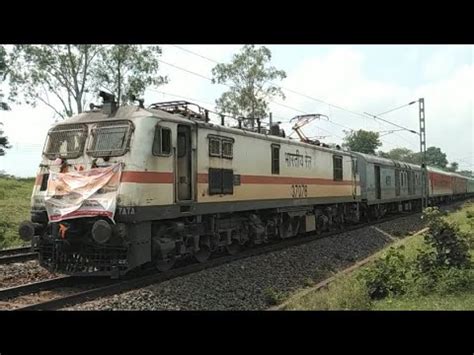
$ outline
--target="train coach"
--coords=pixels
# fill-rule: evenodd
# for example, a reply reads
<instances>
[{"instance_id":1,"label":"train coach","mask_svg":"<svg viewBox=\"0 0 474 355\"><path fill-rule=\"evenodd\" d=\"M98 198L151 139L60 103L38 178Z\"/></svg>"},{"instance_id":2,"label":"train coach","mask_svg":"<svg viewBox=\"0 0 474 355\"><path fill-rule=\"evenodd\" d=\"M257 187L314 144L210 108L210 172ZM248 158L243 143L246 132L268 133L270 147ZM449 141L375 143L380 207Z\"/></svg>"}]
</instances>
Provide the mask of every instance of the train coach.
<instances>
[{"instance_id":1,"label":"train coach","mask_svg":"<svg viewBox=\"0 0 474 355\"><path fill-rule=\"evenodd\" d=\"M76 275L104 275L119 277L133 270L152 265L162 271L169 270L180 258L193 257L199 262L205 262L215 252L238 253L241 247L266 243L273 239L287 239L308 232L321 232L372 217L378 218L391 211L410 210L419 207L421 195L421 171L417 166L371 156L287 139L277 126L258 131L213 124L209 120L207 112L196 105L197 111L191 110L192 104L185 102L173 102L154 104L149 107L127 105L117 108L114 99L104 94L104 105L59 122L49 131L32 196L31 220L21 223L19 233L23 239L30 240L39 253L40 264L48 270Z\"/></svg>"},{"instance_id":2,"label":"train coach","mask_svg":"<svg viewBox=\"0 0 474 355\"><path fill-rule=\"evenodd\" d=\"M440 202L444 202L462 198L474 195L474 179L470 177L465 176L451 172L447 172L437 168L432 167L428 167L428 192L429 190L430 203L435 204Z\"/></svg>"},{"instance_id":3,"label":"train coach","mask_svg":"<svg viewBox=\"0 0 474 355\"><path fill-rule=\"evenodd\" d=\"M400 211L408 211L417 209L421 207L422 187L422 174L421 167L411 164L396 161L366 154L358 153L354 153L358 158L358 169L360 173L362 206L369 210L369 215L379 218L389 212Z\"/></svg>"}]
</instances>

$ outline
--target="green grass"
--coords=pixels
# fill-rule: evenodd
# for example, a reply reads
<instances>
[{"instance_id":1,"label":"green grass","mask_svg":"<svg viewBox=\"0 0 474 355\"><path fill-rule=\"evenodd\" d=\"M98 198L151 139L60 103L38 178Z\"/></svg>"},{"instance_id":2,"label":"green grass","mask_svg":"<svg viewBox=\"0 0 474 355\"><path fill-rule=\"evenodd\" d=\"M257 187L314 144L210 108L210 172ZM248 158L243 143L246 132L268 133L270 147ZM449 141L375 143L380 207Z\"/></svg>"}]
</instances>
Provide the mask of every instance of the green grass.
<instances>
[{"instance_id":1,"label":"green grass","mask_svg":"<svg viewBox=\"0 0 474 355\"><path fill-rule=\"evenodd\" d=\"M416 298L408 296L408 297L393 298L375 302L372 307L373 310L474 310L474 296L471 290L463 293L444 295L434 294L422 297L418 296Z\"/></svg>"},{"instance_id":2,"label":"green grass","mask_svg":"<svg viewBox=\"0 0 474 355\"><path fill-rule=\"evenodd\" d=\"M372 267L372 262L348 275L343 275L325 289L300 295L298 293L289 298L284 308L286 310L474 310L474 284L469 286L465 290L449 294L441 292L436 292L423 296L414 292L402 296L373 301L368 297L368 292L364 282L358 277L364 269ZM462 231L473 233L472 221L474 223L474 203L466 203L461 210L451 213L446 217L449 221L457 223ZM396 245L404 245L402 252L408 261L416 258L418 251L424 244L424 235L418 235L401 241ZM384 257L389 248L386 248L378 257ZM471 245L471 256L474 262L474 249ZM472 276L474 270L470 270Z\"/></svg>"},{"instance_id":3,"label":"green grass","mask_svg":"<svg viewBox=\"0 0 474 355\"><path fill-rule=\"evenodd\" d=\"M445 217L448 221L457 223L463 232L468 232L472 233L474 226L474 202L466 202L463 206L463 208L455 212L450 213L449 215ZM467 216L471 216L470 218Z\"/></svg>"},{"instance_id":4,"label":"green grass","mask_svg":"<svg viewBox=\"0 0 474 355\"><path fill-rule=\"evenodd\" d=\"M20 179L0 177L0 248L19 246L23 244L23 242L18 235L18 227L20 222L30 219L30 200L34 183L34 178Z\"/></svg>"}]
</instances>

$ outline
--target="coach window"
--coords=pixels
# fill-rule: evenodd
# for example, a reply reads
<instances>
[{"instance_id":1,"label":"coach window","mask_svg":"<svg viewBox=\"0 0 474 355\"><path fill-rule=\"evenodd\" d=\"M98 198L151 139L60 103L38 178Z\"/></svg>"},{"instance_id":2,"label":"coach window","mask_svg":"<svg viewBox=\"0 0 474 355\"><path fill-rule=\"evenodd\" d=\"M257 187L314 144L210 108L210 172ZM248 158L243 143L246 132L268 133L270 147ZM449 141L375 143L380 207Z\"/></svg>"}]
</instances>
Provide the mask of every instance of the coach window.
<instances>
[{"instance_id":1,"label":"coach window","mask_svg":"<svg viewBox=\"0 0 474 355\"><path fill-rule=\"evenodd\" d=\"M169 156L171 153L171 129L157 126L155 130L155 133L153 145L152 154L156 156L157 155Z\"/></svg>"},{"instance_id":2,"label":"coach window","mask_svg":"<svg viewBox=\"0 0 474 355\"><path fill-rule=\"evenodd\" d=\"M218 138L209 138L209 155L215 157L221 157L221 140Z\"/></svg>"},{"instance_id":3,"label":"coach window","mask_svg":"<svg viewBox=\"0 0 474 355\"><path fill-rule=\"evenodd\" d=\"M231 140L223 139L222 142L222 156L223 158L232 159L233 155L233 141Z\"/></svg>"},{"instance_id":4,"label":"coach window","mask_svg":"<svg viewBox=\"0 0 474 355\"><path fill-rule=\"evenodd\" d=\"M342 181L343 179L343 163L342 156L333 156L333 164L334 180L337 181Z\"/></svg>"},{"instance_id":5,"label":"coach window","mask_svg":"<svg viewBox=\"0 0 474 355\"><path fill-rule=\"evenodd\" d=\"M275 144L272 144L271 147L271 152L272 152L271 156L272 170L272 174L279 174L280 172L280 146Z\"/></svg>"}]
</instances>

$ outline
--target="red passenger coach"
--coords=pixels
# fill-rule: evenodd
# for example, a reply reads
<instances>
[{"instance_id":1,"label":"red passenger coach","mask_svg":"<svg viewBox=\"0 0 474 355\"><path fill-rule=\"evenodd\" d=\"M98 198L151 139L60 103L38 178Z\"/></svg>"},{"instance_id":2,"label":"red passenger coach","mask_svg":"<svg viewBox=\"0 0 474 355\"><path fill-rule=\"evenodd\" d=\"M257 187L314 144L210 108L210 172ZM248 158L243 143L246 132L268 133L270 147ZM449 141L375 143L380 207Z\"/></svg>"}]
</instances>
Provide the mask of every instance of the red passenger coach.
<instances>
[{"instance_id":1,"label":"red passenger coach","mask_svg":"<svg viewBox=\"0 0 474 355\"><path fill-rule=\"evenodd\" d=\"M447 199L451 197L453 193L453 183L451 174L447 172L434 168L428 166L429 186L429 196L438 200L443 200Z\"/></svg>"}]
</instances>

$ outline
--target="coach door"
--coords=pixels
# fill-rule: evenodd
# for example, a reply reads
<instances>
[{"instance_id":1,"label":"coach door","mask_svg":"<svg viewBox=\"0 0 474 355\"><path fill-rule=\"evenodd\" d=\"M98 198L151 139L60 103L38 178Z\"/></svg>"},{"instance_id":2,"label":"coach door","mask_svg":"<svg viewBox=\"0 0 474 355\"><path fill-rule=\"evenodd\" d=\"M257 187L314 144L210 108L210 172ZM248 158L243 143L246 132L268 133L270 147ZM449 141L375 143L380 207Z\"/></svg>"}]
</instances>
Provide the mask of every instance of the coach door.
<instances>
[{"instance_id":1,"label":"coach door","mask_svg":"<svg viewBox=\"0 0 474 355\"><path fill-rule=\"evenodd\" d=\"M192 169L192 150L191 127L188 125L178 125L177 136L177 168L176 181L178 201L192 200L192 184L193 180Z\"/></svg>"},{"instance_id":2,"label":"coach door","mask_svg":"<svg viewBox=\"0 0 474 355\"><path fill-rule=\"evenodd\" d=\"M376 199L381 199L381 183L380 170L380 166L375 166L375 185Z\"/></svg>"},{"instance_id":3,"label":"coach door","mask_svg":"<svg viewBox=\"0 0 474 355\"><path fill-rule=\"evenodd\" d=\"M353 157L351 157L352 161L352 191L353 199L356 199L357 191L357 181L358 165L357 158Z\"/></svg>"},{"instance_id":4,"label":"coach door","mask_svg":"<svg viewBox=\"0 0 474 355\"><path fill-rule=\"evenodd\" d=\"M401 191L400 184L400 171L399 169L395 169L395 194L396 196L400 196L400 189Z\"/></svg>"}]
</instances>

